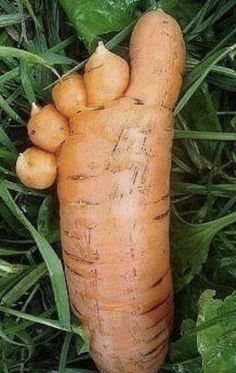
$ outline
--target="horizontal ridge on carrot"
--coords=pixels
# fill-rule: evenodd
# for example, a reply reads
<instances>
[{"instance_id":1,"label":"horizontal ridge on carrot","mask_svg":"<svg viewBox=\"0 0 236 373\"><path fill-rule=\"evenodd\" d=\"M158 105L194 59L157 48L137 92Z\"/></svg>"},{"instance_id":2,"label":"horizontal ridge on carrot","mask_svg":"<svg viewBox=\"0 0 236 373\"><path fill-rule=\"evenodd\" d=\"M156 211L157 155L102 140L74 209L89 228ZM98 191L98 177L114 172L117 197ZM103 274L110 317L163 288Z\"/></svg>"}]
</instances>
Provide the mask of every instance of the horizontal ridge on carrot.
<instances>
[{"instance_id":1,"label":"horizontal ridge on carrot","mask_svg":"<svg viewBox=\"0 0 236 373\"><path fill-rule=\"evenodd\" d=\"M91 355L101 373L155 373L165 360L173 321L173 294L169 255L169 211L170 207L169 182L173 133L173 119L172 110L177 100L181 88L185 62L185 49L181 29L173 18L161 11L151 11L141 17L134 28L130 44L130 73L127 61L109 51L101 44L87 62L84 76L75 74L66 80L58 83L53 90L54 105L58 112L57 120L61 123L61 117L65 116L63 128L64 137L56 136L54 142L57 164L57 187L60 204L61 237L66 275L72 311L81 321L83 327L89 338ZM35 140L32 135L32 142L51 155L52 149L47 142ZM50 124L45 115L45 127ZM55 117L54 128L58 131ZM25 182L19 171L18 176ZM44 133L39 129L39 136Z\"/></svg>"}]
</instances>

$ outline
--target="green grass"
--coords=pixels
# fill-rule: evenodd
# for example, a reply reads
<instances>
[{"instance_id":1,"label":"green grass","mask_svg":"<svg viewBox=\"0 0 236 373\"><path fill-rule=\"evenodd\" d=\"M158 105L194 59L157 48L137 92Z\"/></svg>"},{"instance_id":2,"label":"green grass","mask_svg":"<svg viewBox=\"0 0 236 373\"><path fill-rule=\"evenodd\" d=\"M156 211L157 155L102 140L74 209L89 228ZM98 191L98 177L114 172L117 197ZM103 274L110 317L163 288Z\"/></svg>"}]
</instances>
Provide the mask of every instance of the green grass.
<instances>
[{"instance_id":1,"label":"green grass","mask_svg":"<svg viewBox=\"0 0 236 373\"><path fill-rule=\"evenodd\" d=\"M50 87L62 74L82 69L88 56L85 46L78 38L56 0L15 0L1 0L0 5L0 297L0 372L39 372L80 373L97 372L89 357L86 340L78 323L69 312L68 298L63 270L58 221L58 207L54 189L43 191L37 191L24 187L16 177L14 165L17 154L29 145L25 125L28 119L32 101L42 105L51 100ZM180 100L176 108L175 134L171 180L172 210L171 230L173 271L176 287L175 301L176 313L173 338L168 359L161 372L210 373L207 351L196 345L212 335L224 335L223 319L229 316L232 334L236 329L236 303L232 294L235 290L236 272L236 225L235 221L236 193L236 109L235 105L236 81L236 34L235 30L236 14L235 9L236 1L228 0L205 1L173 0L149 1L139 1L137 17L148 8L160 6L175 16L182 25L187 46L187 58L185 82ZM108 47L123 55L127 53L127 38L134 24L134 20L122 29L105 35L104 40ZM213 289L222 301L212 300L205 289ZM223 355L233 340L222 343ZM212 321L209 317L209 307L213 307ZM232 358L236 359L236 353L230 350ZM221 370L227 373L235 371Z\"/></svg>"}]
</instances>

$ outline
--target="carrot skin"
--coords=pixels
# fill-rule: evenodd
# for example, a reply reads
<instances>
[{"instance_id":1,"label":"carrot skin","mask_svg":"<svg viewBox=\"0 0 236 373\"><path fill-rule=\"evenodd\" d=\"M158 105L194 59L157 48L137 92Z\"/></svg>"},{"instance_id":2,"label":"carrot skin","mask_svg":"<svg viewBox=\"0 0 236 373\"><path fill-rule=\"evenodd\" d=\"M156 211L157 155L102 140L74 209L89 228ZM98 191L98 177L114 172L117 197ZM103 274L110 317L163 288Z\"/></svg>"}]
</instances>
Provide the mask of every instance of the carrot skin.
<instances>
[{"instance_id":1,"label":"carrot skin","mask_svg":"<svg viewBox=\"0 0 236 373\"><path fill-rule=\"evenodd\" d=\"M62 148L58 161L59 171L58 186L61 214L62 240L64 251L64 258L72 308L81 320L84 327L91 336L91 354L101 372L155 372L165 359L171 327L173 310L171 273L169 269L169 192L170 152L173 134L170 110L151 107L145 124L146 105L138 106L139 117L144 110L142 125L137 122L138 116L135 103L127 105L122 101L119 107L119 113L124 105L126 115L121 116L118 123L117 106L97 111L100 119L96 128L96 119L93 126L83 118L94 116L95 112L75 115L72 120L76 133L68 139ZM159 326L157 320L167 315ZM164 330L159 335L161 325ZM158 343L163 343L159 350ZM114 130L112 121L114 117Z\"/></svg>"},{"instance_id":2,"label":"carrot skin","mask_svg":"<svg viewBox=\"0 0 236 373\"><path fill-rule=\"evenodd\" d=\"M84 328L90 337L90 352L99 370L103 373L155 373L164 362L168 349L168 344L173 322L173 293L171 273L169 262L169 245L170 183L171 151L173 136L173 123L172 110L177 100L182 83L185 55L182 33L175 20L161 11L152 11L141 17L134 29L130 45L130 57L131 69L130 84L123 97L102 104L99 108L79 112L70 117L70 135L65 141L58 156L58 194L60 202L61 235L65 268L72 310L81 321ZM89 86L90 80L86 79L86 90L91 92ZM93 80L98 82L95 68Z\"/></svg>"},{"instance_id":3,"label":"carrot skin","mask_svg":"<svg viewBox=\"0 0 236 373\"><path fill-rule=\"evenodd\" d=\"M127 97L134 97L148 104L155 104L161 107L172 109L176 102L181 88L185 62L185 48L181 30L177 22L172 17L161 11L150 11L143 16L137 23L132 34L130 45L131 73L131 79L129 87L126 93Z\"/></svg>"}]
</instances>

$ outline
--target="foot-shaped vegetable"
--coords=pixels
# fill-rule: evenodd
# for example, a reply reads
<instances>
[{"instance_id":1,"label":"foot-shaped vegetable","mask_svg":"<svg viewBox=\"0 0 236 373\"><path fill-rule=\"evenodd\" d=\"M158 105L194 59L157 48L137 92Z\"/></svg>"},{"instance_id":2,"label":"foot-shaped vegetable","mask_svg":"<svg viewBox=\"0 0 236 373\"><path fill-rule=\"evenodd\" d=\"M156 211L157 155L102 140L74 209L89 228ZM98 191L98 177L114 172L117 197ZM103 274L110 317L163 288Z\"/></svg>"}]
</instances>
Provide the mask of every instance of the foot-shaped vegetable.
<instances>
[{"instance_id":1,"label":"foot-shaped vegetable","mask_svg":"<svg viewBox=\"0 0 236 373\"><path fill-rule=\"evenodd\" d=\"M57 159L57 186L60 203L61 233L65 268L72 310L77 315L90 338L91 355L102 373L155 373L164 360L168 349L168 340L171 332L173 317L173 296L169 258L169 180L173 131L172 110L181 89L185 57L185 50L181 31L175 20L161 11L153 11L144 15L138 22L133 32L130 45L130 70L126 61L110 52L101 43L87 63L84 75L74 74L63 80L54 87L52 93L55 106L48 105L34 114L28 125L29 135L33 143L42 149L40 157L49 154ZM49 183L43 165L33 167L36 154L26 151L27 158L24 163L25 173L34 172L39 182L38 187L47 187ZM22 163L18 162L18 175L26 185L36 187L35 178L23 177ZM52 166L52 175L56 174Z\"/></svg>"}]
</instances>

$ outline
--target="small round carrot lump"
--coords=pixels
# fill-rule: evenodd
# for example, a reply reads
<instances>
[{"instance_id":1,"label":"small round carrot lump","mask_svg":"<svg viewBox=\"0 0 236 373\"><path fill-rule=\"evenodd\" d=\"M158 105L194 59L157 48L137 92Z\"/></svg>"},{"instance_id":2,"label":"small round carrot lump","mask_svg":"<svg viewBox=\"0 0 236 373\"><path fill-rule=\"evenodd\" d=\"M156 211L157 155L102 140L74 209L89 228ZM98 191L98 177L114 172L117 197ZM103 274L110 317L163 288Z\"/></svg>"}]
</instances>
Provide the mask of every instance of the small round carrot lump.
<instances>
[{"instance_id":1,"label":"small round carrot lump","mask_svg":"<svg viewBox=\"0 0 236 373\"><path fill-rule=\"evenodd\" d=\"M127 62L122 58L109 51L101 41L96 50L89 59L85 67L84 81L87 92L89 105L96 105L103 104L109 101L114 100L122 96L127 88L129 81L129 66Z\"/></svg>"},{"instance_id":2,"label":"small round carrot lump","mask_svg":"<svg viewBox=\"0 0 236 373\"><path fill-rule=\"evenodd\" d=\"M53 87L52 92L52 96L56 107L58 111L68 118L79 111L86 107L87 103L87 97L86 90L84 85L83 78L80 74L70 74L67 78L63 79Z\"/></svg>"},{"instance_id":3,"label":"small round carrot lump","mask_svg":"<svg viewBox=\"0 0 236 373\"><path fill-rule=\"evenodd\" d=\"M44 151L35 147L31 147L24 152L19 155L16 164L16 171L17 175L23 184L29 187L37 189L44 189L52 186L55 181L56 177L57 169L56 157L52 154Z\"/></svg>"},{"instance_id":4,"label":"small round carrot lump","mask_svg":"<svg viewBox=\"0 0 236 373\"><path fill-rule=\"evenodd\" d=\"M61 145L69 134L69 126L67 121L56 109L54 105L50 104L45 106L37 112L31 116L31 118L27 126L28 130L28 134L33 144L37 146L42 149L52 153L56 152Z\"/></svg>"}]
</instances>

